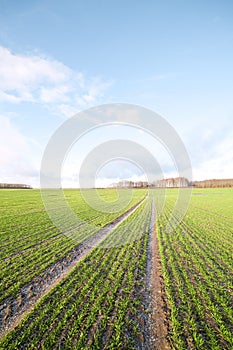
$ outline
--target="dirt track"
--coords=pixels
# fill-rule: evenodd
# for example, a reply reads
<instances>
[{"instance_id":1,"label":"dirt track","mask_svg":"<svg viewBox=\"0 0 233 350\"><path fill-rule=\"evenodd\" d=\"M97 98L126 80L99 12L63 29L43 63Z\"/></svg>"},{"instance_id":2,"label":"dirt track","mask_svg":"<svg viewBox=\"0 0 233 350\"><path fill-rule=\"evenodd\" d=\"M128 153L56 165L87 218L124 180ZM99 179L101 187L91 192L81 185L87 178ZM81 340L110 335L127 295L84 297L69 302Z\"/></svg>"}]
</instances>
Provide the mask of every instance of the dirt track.
<instances>
[{"instance_id":1,"label":"dirt track","mask_svg":"<svg viewBox=\"0 0 233 350\"><path fill-rule=\"evenodd\" d=\"M149 342L148 349L164 350L168 350L172 349L168 338L169 328L169 312L167 300L165 291L164 286L164 282L162 272L160 255L159 250L159 244L156 231L155 214L154 203L152 203L152 212L150 230L150 238L148 250L148 262L147 273L149 276L148 282L150 293L150 304L151 314L149 320L150 326L150 338Z\"/></svg>"}]
</instances>

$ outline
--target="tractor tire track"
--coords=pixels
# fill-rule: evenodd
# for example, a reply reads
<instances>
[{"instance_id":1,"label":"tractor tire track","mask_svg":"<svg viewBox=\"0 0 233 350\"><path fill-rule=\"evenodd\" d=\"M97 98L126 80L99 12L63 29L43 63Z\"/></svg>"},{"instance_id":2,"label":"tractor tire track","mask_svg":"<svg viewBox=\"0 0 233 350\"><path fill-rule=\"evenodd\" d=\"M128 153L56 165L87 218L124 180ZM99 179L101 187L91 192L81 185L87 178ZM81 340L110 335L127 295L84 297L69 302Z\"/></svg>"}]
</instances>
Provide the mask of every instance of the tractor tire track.
<instances>
[{"instance_id":1,"label":"tractor tire track","mask_svg":"<svg viewBox=\"0 0 233 350\"><path fill-rule=\"evenodd\" d=\"M149 331L150 337L148 337L147 344L145 349L168 350L173 349L169 341L169 328L170 328L168 303L165 290L159 248L159 244L157 235L156 231L155 214L154 202L152 199L152 208L150 228L149 236L149 240L147 266L147 288L149 291L149 308L151 312L149 318Z\"/></svg>"}]
</instances>

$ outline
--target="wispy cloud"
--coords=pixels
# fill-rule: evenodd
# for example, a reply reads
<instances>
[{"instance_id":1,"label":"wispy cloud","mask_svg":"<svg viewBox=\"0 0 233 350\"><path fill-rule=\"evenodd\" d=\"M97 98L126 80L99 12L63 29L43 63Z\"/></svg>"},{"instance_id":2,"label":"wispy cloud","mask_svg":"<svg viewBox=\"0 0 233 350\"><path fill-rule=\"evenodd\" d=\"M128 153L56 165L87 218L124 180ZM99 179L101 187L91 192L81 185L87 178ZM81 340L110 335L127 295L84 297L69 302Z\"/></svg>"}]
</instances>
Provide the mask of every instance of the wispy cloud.
<instances>
[{"instance_id":1,"label":"wispy cloud","mask_svg":"<svg viewBox=\"0 0 233 350\"><path fill-rule=\"evenodd\" d=\"M177 76L177 74L175 73L160 73L162 74L158 74L152 75L153 76L147 78L146 80L149 81L153 81L166 80L174 78L178 77Z\"/></svg>"},{"instance_id":2,"label":"wispy cloud","mask_svg":"<svg viewBox=\"0 0 233 350\"><path fill-rule=\"evenodd\" d=\"M196 180L201 180L209 178L233 178L233 133L229 125L229 129L223 127L219 127L219 130L215 130L212 124L212 130L207 131L203 130L204 131L195 132L198 130L194 130L194 137L190 137L190 143L189 148L192 159L193 165L193 178Z\"/></svg>"},{"instance_id":3,"label":"wispy cloud","mask_svg":"<svg viewBox=\"0 0 233 350\"><path fill-rule=\"evenodd\" d=\"M9 49L0 46L0 100L9 103L32 102L43 104L55 110L59 113L65 113L66 116L70 110L84 108L97 103L103 96L105 91L111 84L111 82L106 82L99 78L95 77L91 78L84 76L82 72L76 72L57 60L42 55L28 54L18 54L12 53Z\"/></svg>"}]
</instances>

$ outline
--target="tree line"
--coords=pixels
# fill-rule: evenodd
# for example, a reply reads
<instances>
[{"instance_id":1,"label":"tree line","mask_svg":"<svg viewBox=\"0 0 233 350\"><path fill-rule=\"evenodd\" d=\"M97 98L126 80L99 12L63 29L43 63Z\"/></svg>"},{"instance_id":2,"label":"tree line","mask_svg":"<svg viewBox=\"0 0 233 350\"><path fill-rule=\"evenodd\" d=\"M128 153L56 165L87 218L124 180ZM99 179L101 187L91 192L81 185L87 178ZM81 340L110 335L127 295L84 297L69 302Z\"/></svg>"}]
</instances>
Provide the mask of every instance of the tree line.
<instances>
[{"instance_id":1,"label":"tree line","mask_svg":"<svg viewBox=\"0 0 233 350\"><path fill-rule=\"evenodd\" d=\"M146 181L140 181L136 182L125 180L113 184L109 187L120 188L172 188L191 187L202 188L233 187L233 179L214 179L198 181L190 181L186 178L182 177L178 177L174 178L170 178L153 181L154 182L149 183Z\"/></svg>"},{"instance_id":2,"label":"tree line","mask_svg":"<svg viewBox=\"0 0 233 350\"><path fill-rule=\"evenodd\" d=\"M29 185L23 184L16 184L4 183L0 183L0 188L3 189L30 189L33 188Z\"/></svg>"},{"instance_id":3,"label":"tree line","mask_svg":"<svg viewBox=\"0 0 233 350\"><path fill-rule=\"evenodd\" d=\"M193 184L194 187L203 188L218 188L229 187L233 187L233 179L209 179L211 180L194 181Z\"/></svg>"}]
</instances>

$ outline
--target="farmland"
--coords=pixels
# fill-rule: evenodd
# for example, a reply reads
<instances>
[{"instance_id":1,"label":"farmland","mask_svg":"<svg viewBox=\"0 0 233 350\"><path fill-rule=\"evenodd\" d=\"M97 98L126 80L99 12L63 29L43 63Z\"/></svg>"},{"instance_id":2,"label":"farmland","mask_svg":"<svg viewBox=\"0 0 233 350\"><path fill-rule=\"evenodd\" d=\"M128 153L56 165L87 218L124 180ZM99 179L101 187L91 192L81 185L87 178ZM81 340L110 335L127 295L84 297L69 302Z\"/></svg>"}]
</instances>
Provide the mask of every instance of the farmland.
<instances>
[{"instance_id":1,"label":"farmland","mask_svg":"<svg viewBox=\"0 0 233 350\"><path fill-rule=\"evenodd\" d=\"M159 195L158 190L152 190L149 196L146 190L133 190L131 199L122 206L127 190L122 189L119 198L116 190L99 190L99 195L104 204L99 211L91 207L86 203L79 190L65 190L65 197L75 213L88 225L81 224L74 229L65 223L69 234L62 234L50 220L43 206L39 190L0 190L1 208L0 234L1 232L0 313L1 331L0 349L195 349L233 349L233 314L232 309L233 295L233 217L233 189L193 189L191 202L186 215L180 223L173 221L173 230L166 230L168 221L178 194L178 189L170 189L166 191L166 201L161 215L156 215ZM60 220L66 220L65 214ZM155 279L160 282L154 285Z\"/></svg>"}]
</instances>

